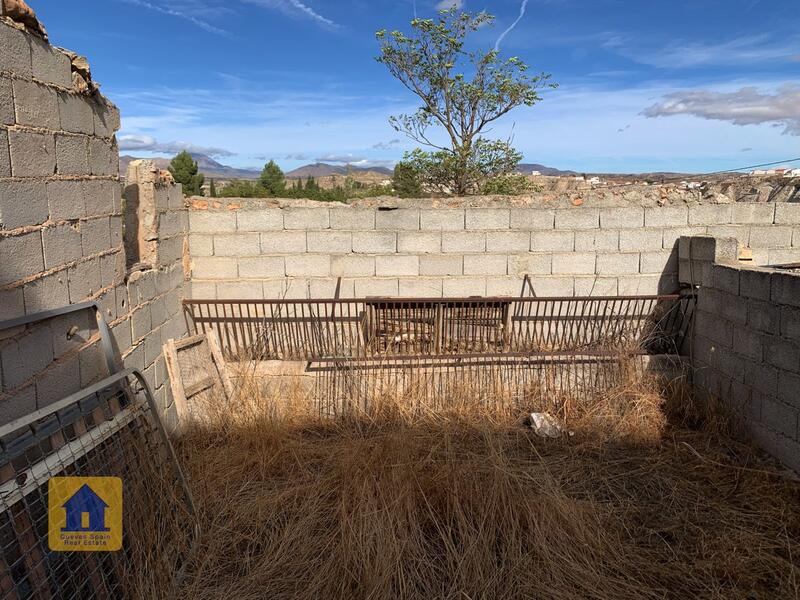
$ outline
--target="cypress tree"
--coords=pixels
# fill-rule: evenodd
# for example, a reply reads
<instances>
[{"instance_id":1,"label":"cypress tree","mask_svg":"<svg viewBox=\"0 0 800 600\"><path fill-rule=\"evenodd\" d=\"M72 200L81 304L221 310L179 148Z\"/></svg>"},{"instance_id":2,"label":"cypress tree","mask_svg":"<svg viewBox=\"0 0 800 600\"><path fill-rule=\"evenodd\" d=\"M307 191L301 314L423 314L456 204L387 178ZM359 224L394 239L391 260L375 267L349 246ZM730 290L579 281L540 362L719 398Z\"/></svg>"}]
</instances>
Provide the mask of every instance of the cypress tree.
<instances>
[{"instance_id":1,"label":"cypress tree","mask_svg":"<svg viewBox=\"0 0 800 600\"><path fill-rule=\"evenodd\" d=\"M270 160L265 166L262 172L260 179L261 185L270 197L279 196L285 191L285 186L284 173L274 161Z\"/></svg>"},{"instance_id":2,"label":"cypress tree","mask_svg":"<svg viewBox=\"0 0 800 600\"><path fill-rule=\"evenodd\" d=\"M201 195L204 181L204 176L198 172L198 166L189 153L184 150L174 157L170 163L169 170L176 182L183 184L183 191L185 196Z\"/></svg>"},{"instance_id":3,"label":"cypress tree","mask_svg":"<svg viewBox=\"0 0 800 600\"><path fill-rule=\"evenodd\" d=\"M215 184L215 180L212 178L210 181L210 186L209 193L210 197L215 198L217 197L217 192Z\"/></svg>"}]
</instances>

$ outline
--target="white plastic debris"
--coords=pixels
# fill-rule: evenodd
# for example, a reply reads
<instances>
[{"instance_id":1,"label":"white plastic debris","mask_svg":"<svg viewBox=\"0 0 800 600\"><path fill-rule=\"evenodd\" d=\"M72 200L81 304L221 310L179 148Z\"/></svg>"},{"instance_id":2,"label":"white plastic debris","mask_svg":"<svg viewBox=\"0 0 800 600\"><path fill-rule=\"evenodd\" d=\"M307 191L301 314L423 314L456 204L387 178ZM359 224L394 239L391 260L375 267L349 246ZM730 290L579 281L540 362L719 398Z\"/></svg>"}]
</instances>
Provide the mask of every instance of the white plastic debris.
<instances>
[{"instance_id":1,"label":"white plastic debris","mask_svg":"<svg viewBox=\"0 0 800 600\"><path fill-rule=\"evenodd\" d=\"M561 422L555 417L546 413L530 413L530 426L534 433L540 437L555 438L561 437L565 433L571 433L566 431Z\"/></svg>"}]
</instances>

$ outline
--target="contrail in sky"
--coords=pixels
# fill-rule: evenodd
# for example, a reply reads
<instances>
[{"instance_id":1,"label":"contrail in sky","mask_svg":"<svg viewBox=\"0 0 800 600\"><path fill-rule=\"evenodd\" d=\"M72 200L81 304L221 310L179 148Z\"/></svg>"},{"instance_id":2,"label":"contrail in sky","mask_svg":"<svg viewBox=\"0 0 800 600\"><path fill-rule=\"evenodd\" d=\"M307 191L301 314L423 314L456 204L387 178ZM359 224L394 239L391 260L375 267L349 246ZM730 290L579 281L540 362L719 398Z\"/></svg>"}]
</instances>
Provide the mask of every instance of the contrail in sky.
<instances>
[{"instance_id":1,"label":"contrail in sky","mask_svg":"<svg viewBox=\"0 0 800 600\"><path fill-rule=\"evenodd\" d=\"M526 12L527 7L529 0L523 0L520 8L520 12L517 18L499 37L496 42L494 49L496 51L498 51L502 42L507 35L515 28L524 16Z\"/></svg>"}]
</instances>

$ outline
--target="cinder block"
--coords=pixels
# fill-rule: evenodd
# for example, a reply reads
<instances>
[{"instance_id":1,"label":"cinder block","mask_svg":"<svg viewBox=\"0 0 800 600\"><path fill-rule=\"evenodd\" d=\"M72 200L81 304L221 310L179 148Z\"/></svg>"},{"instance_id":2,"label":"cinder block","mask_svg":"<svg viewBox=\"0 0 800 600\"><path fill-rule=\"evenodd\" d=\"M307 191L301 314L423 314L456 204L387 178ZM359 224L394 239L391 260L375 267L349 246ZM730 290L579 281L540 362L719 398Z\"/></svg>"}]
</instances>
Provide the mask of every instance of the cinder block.
<instances>
[{"instance_id":1,"label":"cinder block","mask_svg":"<svg viewBox=\"0 0 800 600\"><path fill-rule=\"evenodd\" d=\"M217 299L216 290L216 284L212 282L205 282L193 281L191 285L191 298L198 299Z\"/></svg>"},{"instance_id":2,"label":"cinder block","mask_svg":"<svg viewBox=\"0 0 800 600\"><path fill-rule=\"evenodd\" d=\"M365 254L392 253L397 252L397 234L393 232L370 231L364 232L353 232L353 252Z\"/></svg>"},{"instance_id":3,"label":"cinder block","mask_svg":"<svg viewBox=\"0 0 800 600\"><path fill-rule=\"evenodd\" d=\"M371 256L347 255L345 256L336 256L331 258L331 275L335 277L370 277L375 276L375 258Z\"/></svg>"},{"instance_id":4,"label":"cinder block","mask_svg":"<svg viewBox=\"0 0 800 600\"><path fill-rule=\"evenodd\" d=\"M309 231L307 234L307 240L308 252L327 253L348 254L352 252L352 234L348 231Z\"/></svg>"},{"instance_id":5,"label":"cinder block","mask_svg":"<svg viewBox=\"0 0 800 600\"><path fill-rule=\"evenodd\" d=\"M41 224L48 219L49 210L47 200L45 184L40 181L0 181L0 223L4 229L10 230L20 227Z\"/></svg>"},{"instance_id":6,"label":"cinder block","mask_svg":"<svg viewBox=\"0 0 800 600\"><path fill-rule=\"evenodd\" d=\"M9 131L9 145L13 177L44 177L54 175L56 168L55 138L53 134L45 134L28 131Z\"/></svg>"},{"instance_id":7,"label":"cinder block","mask_svg":"<svg viewBox=\"0 0 800 600\"><path fill-rule=\"evenodd\" d=\"M486 252L510 253L515 252L528 252L531 248L531 233L527 231L515 231L494 232L491 231L486 234Z\"/></svg>"},{"instance_id":8,"label":"cinder block","mask_svg":"<svg viewBox=\"0 0 800 600\"><path fill-rule=\"evenodd\" d=\"M0 75L0 125L13 124L15 123L15 115L11 79Z\"/></svg>"},{"instance_id":9,"label":"cinder block","mask_svg":"<svg viewBox=\"0 0 800 600\"><path fill-rule=\"evenodd\" d=\"M285 261L285 257L276 257L258 256L260 257L241 258L238 262L238 277L246 279L263 279L273 277L282 277L286 275Z\"/></svg>"},{"instance_id":10,"label":"cinder block","mask_svg":"<svg viewBox=\"0 0 800 600\"><path fill-rule=\"evenodd\" d=\"M575 248L575 242L576 236L574 232L570 231L533 231L531 235L531 250L535 252L562 251L561 252L573 251Z\"/></svg>"},{"instance_id":11,"label":"cinder block","mask_svg":"<svg viewBox=\"0 0 800 600\"><path fill-rule=\"evenodd\" d=\"M800 340L791 341L778 338L764 339L764 361L769 364L777 368L794 373L800 373Z\"/></svg>"},{"instance_id":12,"label":"cinder block","mask_svg":"<svg viewBox=\"0 0 800 600\"><path fill-rule=\"evenodd\" d=\"M78 260L83 256L82 252L81 233L75 225L69 224L64 224L53 227L42 229L42 235L43 239L45 268L50 269L62 264Z\"/></svg>"},{"instance_id":13,"label":"cinder block","mask_svg":"<svg viewBox=\"0 0 800 600\"><path fill-rule=\"evenodd\" d=\"M796 307L800 306L800 275L786 272L774 272L771 281L771 300L775 303Z\"/></svg>"},{"instance_id":14,"label":"cinder block","mask_svg":"<svg viewBox=\"0 0 800 600\"><path fill-rule=\"evenodd\" d=\"M277 231L273 232L260 234L261 246L261 252L265 254L286 254L303 253L307 251L307 234L303 231Z\"/></svg>"},{"instance_id":15,"label":"cinder block","mask_svg":"<svg viewBox=\"0 0 800 600\"><path fill-rule=\"evenodd\" d=\"M455 276L463 274L463 257L460 255L426 255L419 257L419 274L425 276Z\"/></svg>"},{"instance_id":16,"label":"cinder block","mask_svg":"<svg viewBox=\"0 0 800 600\"><path fill-rule=\"evenodd\" d=\"M736 203L732 205L732 214L731 223L738 224L771 224L775 222L775 203Z\"/></svg>"},{"instance_id":17,"label":"cinder block","mask_svg":"<svg viewBox=\"0 0 800 600\"><path fill-rule=\"evenodd\" d=\"M396 231L405 230L420 230L420 211L417 209L394 209L384 210L378 209L376 215L376 229Z\"/></svg>"},{"instance_id":18,"label":"cinder block","mask_svg":"<svg viewBox=\"0 0 800 600\"><path fill-rule=\"evenodd\" d=\"M442 293L444 297L460 297L483 296L487 295L486 288L486 280L479 278L446 277L443 281L443 288Z\"/></svg>"},{"instance_id":19,"label":"cinder block","mask_svg":"<svg viewBox=\"0 0 800 600\"><path fill-rule=\"evenodd\" d=\"M60 119L60 128L67 132L91 135L94 133L94 128L92 104L85 96L71 93L59 92L57 96L58 115Z\"/></svg>"},{"instance_id":20,"label":"cinder block","mask_svg":"<svg viewBox=\"0 0 800 600\"><path fill-rule=\"evenodd\" d=\"M235 279L237 276L237 260L233 258L215 257L197 257L193 259L192 275L197 278L202 279Z\"/></svg>"},{"instance_id":21,"label":"cinder block","mask_svg":"<svg viewBox=\"0 0 800 600\"><path fill-rule=\"evenodd\" d=\"M329 209L325 208L289 208L284 210L284 228L287 230L315 230L328 229L330 226Z\"/></svg>"},{"instance_id":22,"label":"cinder block","mask_svg":"<svg viewBox=\"0 0 800 600\"><path fill-rule=\"evenodd\" d=\"M688 206L666 206L662 207L645 207L645 227L671 227L686 226L688 223Z\"/></svg>"},{"instance_id":23,"label":"cinder block","mask_svg":"<svg viewBox=\"0 0 800 600\"><path fill-rule=\"evenodd\" d=\"M419 275L419 256L389 255L391 256L376 256L376 276L381 277L404 276L412 276Z\"/></svg>"},{"instance_id":24,"label":"cinder block","mask_svg":"<svg viewBox=\"0 0 800 600\"><path fill-rule=\"evenodd\" d=\"M332 229L341 230L358 231L371 230L375 229L375 215L376 211L373 209L360 209L349 207L332 208L330 212L330 225Z\"/></svg>"},{"instance_id":25,"label":"cinder block","mask_svg":"<svg viewBox=\"0 0 800 600\"><path fill-rule=\"evenodd\" d=\"M15 103L16 119L18 124L54 130L59 130L59 114L56 94L54 90L35 82L18 79L13 79L13 90Z\"/></svg>"},{"instance_id":26,"label":"cinder block","mask_svg":"<svg viewBox=\"0 0 800 600\"><path fill-rule=\"evenodd\" d=\"M761 333L749 330L745 327L736 327L733 332L733 350L738 354L754 361L761 362L763 357L763 337Z\"/></svg>"},{"instance_id":27,"label":"cinder block","mask_svg":"<svg viewBox=\"0 0 800 600\"><path fill-rule=\"evenodd\" d=\"M746 361L744 364L744 383L749 386L765 395L776 396L778 391L778 370L770 366L760 364L754 361Z\"/></svg>"},{"instance_id":28,"label":"cinder block","mask_svg":"<svg viewBox=\"0 0 800 600\"><path fill-rule=\"evenodd\" d=\"M769 396L763 396L761 411L763 424L772 430L791 439L796 440L797 436L798 410L796 408L784 403Z\"/></svg>"},{"instance_id":29,"label":"cinder block","mask_svg":"<svg viewBox=\"0 0 800 600\"><path fill-rule=\"evenodd\" d=\"M23 288L19 287L0 291L0 321L7 320L21 316L25 314L23 292Z\"/></svg>"},{"instance_id":30,"label":"cinder block","mask_svg":"<svg viewBox=\"0 0 800 600\"><path fill-rule=\"evenodd\" d=\"M553 229L555 226L555 211L539 208L518 208L510 210L510 224L513 229L522 230L542 230Z\"/></svg>"},{"instance_id":31,"label":"cinder block","mask_svg":"<svg viewBox=\"0 0 800 600\"><path fill-rule=\"evenodd\" d=\"M597 254L593 253L558 253L552 255L552 271L553 275L571 275L575 274L586 275L593 275L595 271Z\"/></svg>"},{"instance_id":32,"label":"cinder block","mask_svg":"<svg viewBox=\"0 0 800 600\"><path fill-rule=\"evenodd\" d=\"M740 269L732 266L717 264L712 265L713 284L715 288L733 295L738 296L740 292L739 280Z\"/></svg>"},{"instance_id":33,"label":"cinder block","mask_svg":"<svg viewBox=\"0 0 800 600\"><path fill-rule=\"evenodd\" d=\"M465 229L465 210L461 209L428 209L420 211L420 229L428 231L460 231Z\"/></svg>"},{"instance_id":34,"label":"cinder block","mask_svg":"<svg viewBox=\"0 0 800 600\"><path fill-rule=\"evenodd\" d=\"M310 299L345 298L355 298L355 288L353 280L344 280L340 278L329 278L325 279L311 279L309 285Z\"/></svg>"},{"instance_id":35,"label":"cinder block","mask_svg":"<svg viewBox=\"0 0 800 600\"><path fill-rule=\"evenodd\" d=\"M420 254L441 252L442 243L441 239L442 237L440 232L398 232L398 252L403 253L411 253Z\"/></svg>"},{"instance_id":36,"label":"cinder block","mask_svg":"<svg viewBox=\"0 0 800 600\"><path fill-rule=\"evenodd\" d=\"M67 271L66 270L54 273L25 284L24 289L24 296L26 312L29 314L34 312L66 306L70 303L67 276Z\"/></svg>"},{"instance_id":37,"label":"cinder block","mask_svg":"<svg viewBox=\"0 0 800 600\"><path fill-rule=\"evenodd\" d=\"M218 299L242 299L257 300L263 298L263 287L261 282L255 281L251 282L245 281L237 281L233 282L227 282L218 285Z\"/></svg>"},{"instance_id":38,"label":"cinder block","mask_svg":"<svg viewBox=\"0 0 800 600\"><path fill-rule=\"evenodd\" d=\"M615 230L608 231L604 230L598 230L583 232L575 237L575 251L591 251L598 252L619 250L620 232Z\"/></svg>"},{"instance_id":39,"label":"cinder block","mask_svg":"<svg viewBox=\"0 0 800 600\"><path fill-rule=\"evenodd\" d=\"M11 72L20 77L29 78L32 76L32 64L31 51L27 36L20 31L0 21L0 56L2 56L2 65L0 65L0 70Z\"/></svg>"},{"instance_id":40,"label":"cinder block","mask_svg":"<svg viewBox=\"0 0 800 600\"><path fill-rule=\"evenodd\" d=\"M128 292L132 309L153 299L157 295L156 286L156 279L157 273L154 271L134 271L131 275L128 281Z\"/></svg>"},{"instance_id":41,"label":"cinder block","mask_svg":"<svg viewBox=\"0 0 800 600\"><path fill-rule=\"evenodd\" d=\"M681 228L667 228L663 229L663 248L667 250L671 250L677 247L681 237L688 237L704 235L708 232L706 227L683 227Z\"/></svg>"},{"instance_id":42,"label":"cinder block","mask_svg":"<svg viewBox=\"0 0 800 600\"><path fill-rule=\"evenodd\" d=\"M359 279L355 281L355 293L356 297L377 297L381 296L394 297L398 296L399 290L399 282L397 278L379 279L375 278L373 279Z\"/></svg>"},{"instance_id":43,"label":"cinder block","mask_svg":"<svg viewBox=\"0 0 800 600\"><path fill-rule=\"evenodd\" d=\"M195 210L189 212L189 228L194 233L225 232L232 232L236 231L236 213L231 211L203 211Z\"/></svg>"},{"instance_id":44,"label":"cinder block","mask_svg":"<svg viewBox=\"0 0 800 600\"><path fill-rule=\"evenodd\" d=\"M777 265L793 263L800 261L800 248L794 247L795 248L772 249L768 250L768 258L767 265Z\"/></svg>"},{"instance_id":45,"label":"cinder block","mask_svg":"<svg viewBox=\"0 0 800 600\"><path fill-rule=\"evenodd\" d=\"M119 172L119 154L117 149L116 142L112 137L111 141L100 138L93 137L89 139L89 165L91 174L99 176L116 176ZM164 189L164 196L167 197L166 189ZM165 209L169 206L165 203Z\"/></svg>"},{"instance_id":46,"label":"cinder block","mask_svg":"<svg viewBox=\"0 0 800 600\"><path fill-rule=\"evenodd\" d=\"M256 256L261 253L260 236L258 233L233 233L235 234L214 235L214 256Z\"/></svg>"},{"instance_id":47,"label":"cinder block","mask_svg":"<svg viewBox=\"0 0 800 600\"><path fill-rule=\"evenodd\" d=\"M703 204L701 205L691 205L689 208L689 225L715 225L728 224L732 222L732 204Z\"/></svg>"},{"instance_id":48,"label":"cinder block","mask_svg":"<svg viewBox=\"0 0 800 600\"><path fill-rule=\"evenodd\" d=\"M639 273L640 263L640 257L639 253L618 253L614 254L597 254L596 273L601 275L610 274L635 274Z\"/></svg>"},{"instance_id":49,"label":"cinder block","mask_svg":"<svg viewBox=\"0 0 800 600\"><path fill-rule=\"evenodd\" d=\"M549 254L524 254L520 255L508 256L508 274L521 276L524 275L550 275L552 272L552 256Z\"/></svg>"},{"instance_id":50,"label":"cinder block","mask_svg":"<svg viewBox=\"0 0 800 600\"><path fill-rule=\"evenodd\" d=\"M636 228L644 226L644 207L626 207L624 208L609 208L601 209L600 214L600 227L604 229L613 229Z\"/></svg>"},{"instance_id":51,"label":"cinder block","mask_svg":"<svg viewBox=\"0 0 800 600\"><path fill-rule=\"evenodd\" d=\"M119 201L119 195L120 187L119 182L106 180L95 179L83 181L85 210L85 216L88 217L113 213L120 214Z\"/></svg>"},{"instance_id":52,"label":"cinder block","mask_svg":"<svg viewBox=\"0 0 800 600\"><path fill-rule=\"evenodd\" d=\"M189 250L191 256L213 256L213 236L209 235L199 235L193 234L188 236L189 242Z\"/></svg>"},{"instance_id":53,"label":"cinder block","mask_svg":"<svg viewBox=\"0 0 800 600\"><path fill-rule=\"evenodd\" d=\"M463 259L464 263L463 268L464 275L479 275L490 276L499 275L504 276L508 274L508 257L505 255L479 254L480 255L466 255Z\"/></svg>"},{"instance_id":54,"label":"cinder block","mask_svg":"<svg viewBox=\"0 0 800 600\"><path fill-rule=\"evenodd\" d=\"M398 293L400 297L423 298L440 298L443 294L443 284L442 279L438 278L401 278L399 281L399 289Z\"/></svg>"},{"instance_id":55,"label":"cinder block","mask_svg":"<svg viewBox=\"0 0 800 600\"><path fill-rule=\"evenodd\" d=\"M294 257L286 261L286 274L290 277L330 277L331 273L331 257L326 255L304 255Z\"/></svg>"},{"instance_id":56,"label":"cinder block","mask_svg":"<svg viewBox=\"0 0 800 600\"><path fill-rule=\"evenodd\" d=\"M466 229L471 230L507 230L511 225L509 209L494 209L488 208L484 209L478 208L468 208L466 211ZM514 227L518 226L515 222Z\"/></svg>"},{"instance_id":57,"label":"cinder block","mask_svg":"<svg viewBox=\"0 0 800 600\"><path fill-rule=\"evenodd\" d=\"M100 259L96 257L91 259L80 262L68 269L67 273L70 298L70 303L76 303L81 302L91 297L103 287L101 265Z\"/></svg>"},{"instance_id":58,"label":"cinder block","mask_svg":"<svg viewBox=\"0 0 800 600\"><path fill-rule=\"evenodd\" d=\"M158 215L158 230L159 238L162 239L174 236L183 232L182 216L186 213L174 211L163 212ZM258 237L258 234L249 234L254 236ZM248 234L244 234L246 237Z\"/></svg>"},{"instance_id":59,"label":"cinder block","mask_svg":"<svg viewBox=\"0 0 800 600\"><path fill-rule=\"evenodd\" d=\"M555 217L555 228L565 230L588 229L595 229L600 227L599 217L600 213L599 209L585 208L580 208L557 210Z\"/></svg>"},{"instance_id":60,"label":"cinder block","mask_svg":"<svg viewBox=\"0 0 800 600\"><path fill-rule=\"evenodd\" d=\"M90 256L107 250L111 247L110 238L110 229L108 216L81 222L81 243L84 256Z\"/></svg>"},{"instance_id":61,"label":"cinder block","mask_svg":"<svg viewBox=\"0 0 800 600\"><path fill-rule=\"evenodd\" d=\"M182 188L182 184L172 184L167 186L168 200L169 210L180 210L184 209L186 204L184 198ZM187 230L188 228L188 212L186 216L187 222ZM238 224L238 216L237 218L237 226Z\"/></svg>"},{"instance_id":62,"label":"cinder block","mask_svg":"<svg viewBox=\"0 0 800 600\"><path fill-rule=\"evenodd\" d=\"M3 347L0 351L0 360L2 364L3 386L4 391L10 391L33 377L48 367L54 358L50 327L40 325L35 327L16 341Z\"/></svg>"},{"instance_id":63,"label":"cinder block","mask_svg":"<svg viewBox=\"0 0 800 600\"><path fill-rule=\"evenodd\" d=\"M760 332L775 335L779 334L781 329L781 311L779 307L768 302L764 302L754 299L750 299L747 303L747 324L750 328Z\"/></svg>"},{"instance_id":64,"label":"cinder block","mask_svg":"<svg viewBox=\"0 0 800 600\"><path fill-rule=\"evenodd\" d=\"M71 61L67 55L55 49L46 42L34 36L29 36L32 58L32 69L33 77L43 82L67 88L72 87Z\"/></svg>"},{"instance_id":65,"label":"cinder block","mask_svg":"<svg viewBox=\"0 0 800 600\"><path fill-rule=\"evenodd\" d=\"M58 174L65 175L84 175L89 173L88 151L88 138L84 136L75 136L56 134L55 141L57 170Z\"/></svg>"},{"instance_id":66,"label":"cinder block","mask_svg":"<svg viewBox=\"0 0 800 600\"><path fill-rule=\"evenodd\" d=\"M150 310L150 305L148 304L143 306L131 313L130 321L132 333L132 342L137 343L148 335L152 329L151 315Z\"/></svg>"},{"instance_id":67,"label":"cinder block","mask_svg":"<svg viewBox=\"0 0 800 600\"><path fill-rule=\"evenodd\" d=\"M282 209L265 208L258 210L245 210L237 212L237 229L240 231L253 231L258 232L283 230L283 213Z\"/></svg>"},{"instance_id":68,"label":"cinder block","mask_svg":"<svg viewBox=\"0 0 800 600\"><path fill-rule=\"evenodd\" d=\"M618 277L618 295L641 295L672 294L677 292L679 288L677 276L668 274L664 275L653 275L642 274L638 275L622 275Z\"/></svg>"},{"instance_id":69,"label":"cinder block","mask_svg":"<svg viewBox=\"0 0 800 600\"><path fill-rule=\"evenodd\" d=\"M750 246L753 248L765 248L769 249L778 248L788 248L792 246L792 239L793 231L790 226L755 226L751 228L750 237Z\"/></svg>"},{"instance_id":70,"label":"cinder block","mask_svg":"<svg viewBox=\"0 0 800 600\"><path fill-rule=\"evenodd\" d=\"M797 390L800 390L800 375L780 370L778 384L778 397L783 401L796 408L800 408L800 395L798 395Z\"/></svg>"},{"instance_id":71,"label":"cinder block","mask_svg":"<svg viewBox=\"0 0 800 600\"><path fill-rule=\"evenodd\" d=\"M640 256L640 272L644 274L669 273L678 273L678 252L672 252L662 251L660 252L642 252Z\"/></svg>"},{"instance_id":72,"label":"cinder block","mask_svg":"<svg viewBox=\"0 0 800 600\"><path fill-rule=\"evenodd\" d=\"M571 277L562 277L555 276L551 277L534 277L530 278L530 286L537 297L546 297L573 296L575 288L574 285L575 280Z\"/></svg>"},{"instance_id":73,"label":"cinder block","mask_svg":"<svg viewBox=\"0 0 800 600\"><path fill-rule=\"evenodd\" d=\"M653 251L662 250L663 236L661 229L643 229L630 229L620 231L619 248L621 252L634 252Z\"/></svg>"},{"instance_id":74,"label":"cinder block","mask_svg":"<svg viewBox=\"0 0 800 600\"><path fill-rule=\"evenodd\" d=\"M775 205L775 223L777 224L800 225L800 204L795 202L796 203L779 203Z\"/></svg>"},{"instance_id":75,"label":"cinder block","mask_svg":"<svg viewBox=\"0 0 800 600\"><path fill-rule=\"evenodd\" d=\"M616 296L618 293L618 279L611 277L576 277L574 282L575 286L575 296Z\"/></svg>"},{"instance_id":76,"label":"cinder block","mask_svg":"<svg viewBox=\"0 0 800 600\"><path fill-rule=\"evenodd\" d=\"M780 334L789 339L800 340L800 311L796 308L783 306L785 307L780 307ZM771 304L770 304L770 306L776 306Z\"/></svg>"},{"instance_id":77,"label":"cinder block","mask_svg":"<svg viewBox=\"0 0 800 600\"><path fill-rule=\"evenodd\" d=\"M520 297L523 292L523 279L503 277L490 277L485 280L485 294L488 296L515 297ZM524 290L526 294L529 290Z\"/></svg>"},{"instance_id":78,"label":"cinder block","mask_svg":"<svg viewBox=\"0 0 800 600\"><path fill-rule=\"evenodd\" d=\"M9 144L8 133L6 129L0 127L0 177L11 177L11 164L9 150Z\"/></svg>"},{"instance_id":79,"label":"cinder block","mask_svg":"<svg viewBox=\"0 0 800 600\"><path fill-rule=\"evenodd\" d=\"M39 230L21 235L0 238L0 278L0 285L17 281L39 273L44 269L44 263L41 234Z\"/></svg>"},{"instance_id":80,"label":"cinder block","mask_svg":"<svg viewBox=\"0 0 800 600\"><path fill-rule=\"evenodd\" d=\"M93 113L93 126L95 135L102 137L111 137L120 127L120 116L119 109L108 100L98 96L91 102L91 106Z\"/></svg>"},{"instance_id":81,"label":"cinder block","mask_svg":"<svg viewBox=\"0 0 800 600\"><path fill-rule=\"evenodd\" d=\"M742 247L749 247L750 233L751 226L747 225L711 225L706 228L707 234L716 238L731 238L736 240Z\"/></svg>"},{"instance_id":82,"label":"cinder block","mask_svg":"<svg viewBox=\"0 0 800 600\"><path fill-rule=\"evenodd\" d=\"M486 234L482 232L465 232L447 231L442 233L442 251L445 253L477 253L486 251Z\"/></svg>"}]
</instances>

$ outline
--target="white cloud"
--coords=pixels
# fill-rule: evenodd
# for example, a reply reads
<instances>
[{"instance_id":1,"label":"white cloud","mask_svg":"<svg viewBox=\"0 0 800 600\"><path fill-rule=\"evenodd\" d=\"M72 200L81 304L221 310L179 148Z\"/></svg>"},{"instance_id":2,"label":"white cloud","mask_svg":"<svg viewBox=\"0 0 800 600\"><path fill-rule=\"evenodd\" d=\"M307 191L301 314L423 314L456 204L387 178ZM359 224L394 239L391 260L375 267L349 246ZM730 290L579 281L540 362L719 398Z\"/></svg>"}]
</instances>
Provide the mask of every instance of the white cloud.
<instances>
[{"instance_id":1,"label":"white cloud","mask_svg":"<svg viewBox=\"0 0 800 600\"><path fill-rule=\"evenodd\" d=\"M214 157L225 157L234 156L235 154L227 150L220 148L202 146L180 141L170 142L160 142L151 136L143 135L122 135L118 137L119 149L125 151L145 151L157 153L176 154L184 150L193 153L203 154Z\"/></svg>"},{"instance_id":2,"label":"white cloud","mask_svg":"<svg viewBox=\"0 0 800 600\"><path fill-rule=\"evenodd\" d=\"M207 21L195 16L209 7L204 4L199 4L192 0L184 0L172 3L167 2L160 5L144 0L118 0L124 3L134 5L166 15L186 20L203 29L209 32L221 35L228 35L227 31L211 24ZM224 8L220 11L225 12Z\"/></svg>"},{"instance_id":3,"label":"white cloud","mask_svg":"<svg viewBox=\"0 0 800 600\"><path fill-rule=\"evenodd\" d=\"M401 140L397 138L384 142L380 142L372 146L372 149L383 150L390 150L401 143Z\"/></svg>"},{"instance_id":4,"label":"white cloud","mask_svg":"<svg viewBox=\"0 0 800 600\"><path fill-rule=\"evenodd\" d=\"M350 154L328 154L315 159L316 162L334 163L341 164L355 164L361 162L367 161L368 159Z\"/></svg>"},{"instance_id":5,"label":"white cloud","mask_svg":"<svg viewBox=\"0 0 800 600\"><path fill-rule=\"evenodd\" d=\"M436 4L436 10L448 10L454 8L457 10L461 10L464 5L464 0L442 0Z\"/></svg>"},{"instance_id":6,"label":"white cloud","mask_svg":"<svg viewBox=\"0 0 800 600\"><path fill-rule=\"evenodd\" d=\"M786 84L777 89L775 93L761 93L757 87L745 87L733 92L717 92L702 90L678 92L667 94L662 101L652 105L644 110L642 114L650 118L686 114L710 120L727 121L740 126L748 125L769 124L783 128L783 134L800 136L800 84Z\"/></svg>"},{"instance_id":7,"label":"white cloud","mask_svg":"<svg viewBox=\"0 0 800 600\"><path fill-rule=\"evenodd\" d=\"M268 8L277 9L289 16L309 19L322 26L328 28L337 29L342 26L331 19L324 16L318 12L308 4L300 0L241 0L246 3Z\"/></svg>"},{"instance_id":8,"label":"white cloud","mask_svg":"<svg viewBox=\"0 0 800 600\"><path fill-rule=\"evenodd\" d=\"M798 44L797 38L774 43L768 34L762 34L737 38L729 41L713 44L676 39L671 41L667 47L647 48L623 36L611 35L602 46L636 62L660 68L681 69L714 66L737 66L775 61L787 61L795 60Z\"/></svg>"}]
</instances>

